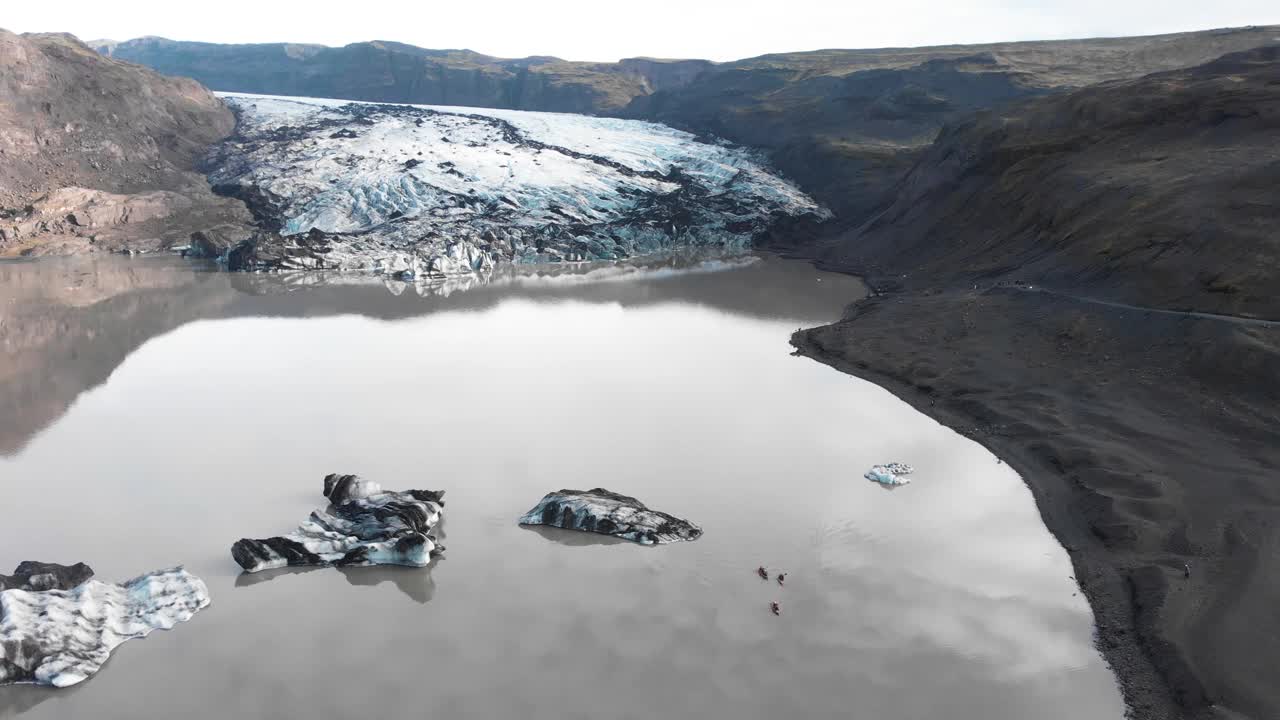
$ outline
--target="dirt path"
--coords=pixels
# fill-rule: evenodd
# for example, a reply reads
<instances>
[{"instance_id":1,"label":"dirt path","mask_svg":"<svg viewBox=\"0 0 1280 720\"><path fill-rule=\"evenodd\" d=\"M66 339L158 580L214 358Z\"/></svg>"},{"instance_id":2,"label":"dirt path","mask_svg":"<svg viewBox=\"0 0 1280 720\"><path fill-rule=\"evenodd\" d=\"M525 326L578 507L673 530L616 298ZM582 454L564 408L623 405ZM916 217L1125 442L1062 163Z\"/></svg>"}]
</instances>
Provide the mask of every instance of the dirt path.
<instances>
[{"instance_id":1,"label":"dirt path","mask_svg":"<svg viewBox=\"0 0 1280 720\"><path fill-rule=\"evenodd\" d=\"M1107 307L1130 310L1141 312L1201 319L1215 320L1262 327L1280 328L1280 320L1272 320L1242 316L1156 308L1135 305L1064 293L1041 287L1029 286L1012 286L1006 289L1044 294L1079 302L1099 305Z\"/></svg>"}]
</instances>

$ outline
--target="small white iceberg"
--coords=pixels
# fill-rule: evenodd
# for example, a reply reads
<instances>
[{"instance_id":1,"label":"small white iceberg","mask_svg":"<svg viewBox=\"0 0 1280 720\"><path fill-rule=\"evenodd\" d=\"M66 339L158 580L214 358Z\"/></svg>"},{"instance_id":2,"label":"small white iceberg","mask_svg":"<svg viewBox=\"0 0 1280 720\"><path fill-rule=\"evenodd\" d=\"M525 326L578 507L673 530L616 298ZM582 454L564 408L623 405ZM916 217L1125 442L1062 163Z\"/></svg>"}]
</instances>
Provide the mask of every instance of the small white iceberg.
<instances>
[{"instance_id":1,"label":"small white iceberg","mask_svg":"<svg viewBox=\"0 0 1280 720\"><path fill-rule=\"evenodd\" d=\"M866 479L888 487L894 487L908 484L912 481L905 476L911 474L914 470L913 466L903 463L892 462L886 464L874 466L863 475Z\"/></svg>"}]
</instances>

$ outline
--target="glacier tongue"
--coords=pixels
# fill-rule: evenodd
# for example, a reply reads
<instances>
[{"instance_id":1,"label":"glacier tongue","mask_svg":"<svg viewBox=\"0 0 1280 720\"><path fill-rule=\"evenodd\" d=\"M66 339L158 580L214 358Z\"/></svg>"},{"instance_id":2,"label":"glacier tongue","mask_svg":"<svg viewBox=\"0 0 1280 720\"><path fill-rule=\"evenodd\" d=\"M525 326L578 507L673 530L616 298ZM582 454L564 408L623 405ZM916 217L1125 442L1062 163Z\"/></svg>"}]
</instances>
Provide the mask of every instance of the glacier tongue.
<instances>
[{"instance_id":1,"label":"glacier tongue","mask_svg":"<svg viewBox=\"0 0 1280 720\"><path fill-rule=\"evenodd\" d=\"M216 190L246 199L267 232L223 255L233 269L366 269L398 277L443 276L483 270L502 262L611 260L685 247L743 248L781 218L829 215L792 184L770 173L755 154L653 123L564 114L362 103L227 94L224 99L239 115L238 133L211 153L208 170Z\"/></svg>"}]
</instances>

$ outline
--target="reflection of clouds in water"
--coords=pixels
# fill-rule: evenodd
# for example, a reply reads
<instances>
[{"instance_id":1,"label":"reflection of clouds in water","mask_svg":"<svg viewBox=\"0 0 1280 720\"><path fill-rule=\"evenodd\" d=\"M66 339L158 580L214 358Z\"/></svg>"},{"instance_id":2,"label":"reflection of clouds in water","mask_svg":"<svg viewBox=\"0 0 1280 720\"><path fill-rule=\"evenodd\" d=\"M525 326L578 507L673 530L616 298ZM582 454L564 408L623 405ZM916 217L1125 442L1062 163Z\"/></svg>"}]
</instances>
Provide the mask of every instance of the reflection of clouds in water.
<instances>
[{"instance_id":1,"label":"reflection of clouds in water","mask_svg":"<svg viewBox=\"0 0 1280 720\"><path fill-rule=\"evenodd\" d=\"M953 472L920 477L916 482L896 494L877 493L872 503L855 495L876 491L872 485L853 486L839 496L846 504L831 508L846 515L828 520L837 531L849 522L855 524L859 533L868 537L870 542L833 561L844 568L889 564L948 585L961 585L973 594L990 599L1032 593L1044 604L1083 610L1083 603L1073 603L1062 593L1071 570L1060 546L1042 527L1037 516L1025 511L1032 499L1017 476L1007 471L991 477L967 477L961 463L953 463ZM1004 487L999 495L974 490L977 485ZM873 561L865 556L873 551L877 557ZM970 471L976 467L971 463L963 463ZM858 507L870 505L870 512Z\"/></svg>"},{"instance_id":2,"label":"reflection of clouds in water","mask_svg":"<svg viewBox=\"0 0 1280 720\"><path fill-rule=\"evenodd\" d=\"M1017 676L1083 666L1097 659L1090 644L1088 611L1082 598L1072 598L1067 559L1034 513L1030 495L1016 475L979 446L936 426L922 433L923 418L880 388L850 380L842 390L853 410L843 416L795 399L812 397L803 385L812 377L814 397L830 396L830 369L779 383L767 380L787 367L810 362L786 356L785 336L776 324L734 320L711 310L657 306L637 312L619 305L568 301L551 306L521 299L502 302L482 315L444 312L391 325L350 316L327 319L327 326L349 344L345 353L331 353L331 334L312 333L310 321L250 319L192 324L174 334L185 340L131 359L130 373L118 377L116 390L126 392L130 382L153 383L183 367L180 357L163 351L198 345L202 361L226 367L249 356L254 373L269 377L345 378L325 391L334 407L365 407L364 398L424 397L430 404L373 402L380 428L415 428L421 438L502 437L512 457L539 458L571 437L576 461L585 467L608 467L617 487L674 483L682 466L702 467L700 456L717 458L714 472L780 475L792 461L752 457L749 466L737 467L741 437L764 437L776 423L813 424L807 413L818 413L822 425L810 429L819 445L863 444L823 505L816 551L829 586L820 589L846 598L865 636L858 641L884 648L927 642L946 655L972 657L991 664L993 674ZM898 492L886 493L861 478L861 469L889 458L913 463L915 481ZM236 399L235 382L202 405L217 417L225 402L228 423L251 398ZM542 528L543 540L566 545L608 544L604 536ZM307 405L285 401L272 407L285 425L307 422ZM331 418L333 437L363 437L358 414ZM364 438L360 452L393 453L394 435ZM786 506L777 509L776 523L813 523ZM779 336L776 351L761 352L760 332ZM703 328L717 324L716 351L709 353ZM848 438L847 427L876 427L875 433ZM668 494L682 508L687 489L675 487ZM384 386L393 378L416 378L417 385ZM378 373L351 375L351 367L379 367ZM507 398L519 399L496 415L493 405ZM845 592L839 586L851 577L859 582ZM687 376L702 378L697 386L686 387ZM468 483L487 481L467 470ZM487 480L501 497L503 482ZM291 397L288 386L281 386L279 400ZM621 368L634 380L617 382Z\"/></svg>"},{"instance_id":3,"label":"reflection of clouds in water","mask_svg":"<svg viewBox=\"0 0 1280 720\"><path fill-rule=\"evenodd\" d=\"M405 600L400 581L432 575L403 568L319 569L260 588L226 592L207 621L237 628L218 643L203 643L199 623L163 639L184 645L192 679L173 693L189 708L221 708L218 699L233 696L246 717L270 707L292 717L409 716L429 702L451 717L583 717L600 707L638 707L672 717L1006 720L1120 717L1112 680L1091 648L1088 609L1071 595L1067 559L1043 528L1019 479L980 448L927 420L882 390L788 353L787 336L801 321L748 312L754 297L784 303L818 284L807 268L796 283L763 284L769 259L742 272L647 284L609 283L563 291L499 294L482 304L437 303L446 309L391 323L352 316L287 319L246 318L189 324L138 351L4 473L18 477L10 500L28 510L4 527L5 537L38 537L53 514L92 528L103 553L157 552L133 533L176 538L162 549L214 574L226 572L225 539L255 528L274 528L313 500L320 476L336 469L353 470L391 486L447 489L448 587L425 607ZM549 489L602 486L631 493L708 529L699 541L654 549L615 546L603 535L518 529L514 520ZM169 653L150 645L89 698L37 708L30 717L87 714L105 696L142 697ZM912 462L914 484L889 494L861 478L867 467L890 459ZM237 449L190 462L192 427L206 443ZM391 298L379 286L332 297L330 311L354 311L346 296ZM754 576L758 564L790 572L785 589ZM149 443L141 448L104 431L124 423ZM329 633L334 617L342 617L343 653L332 653ZM234 676L248 643L255 643L251 677ZM327 652L326 662L297 676L298 659ZM379 684L346 682L377 662ZM80 539L60 533L49 546L72 553ZM181 465L185 482L156 482ZM576 678L575 693L562 693L563 677ZM692 293L721 283L723 296ZM770 600L782 601L782 617L769 614ZM66 506L69 493L91 502Z\"/></svg>"},{"instance_id":4,"label":"reflection of clouds in water","mask_svg":"<svg viewBox=\"0 0 1280 720\"><path fill-rule=\"evenodd\" d=\"M856 609L850 633L836 641L815 637L815 642L829 642L838 648L853 644L861 648L897 653L922 645L933 647L929 655L958 656L968 662L980 662L989 674L1001 680L1020 680L1080 669L1098 661L1092 645L1087 617L1066 609L1046 607L1027 597L988 598L969 592L967 588L934 582L930 578L899 573L890 568L867 568L855 577L825 573L822 579L832 621L850 622L849 618L837 618L833 615L847 606Z\"/></svg>"},{"instance_id":5,"label":"reflection of clouds in water","mask_svg":"<svg viewBox=\"0 0 1280 720\"><path fill-rule=\"evenodd\" d=\"M894 493L885 493L851 476L826 507L820 555L825 574L836 584L847 584L864 628L876 628L867 640L890 648L921 641L990 664L997 677L1019 677L1080 668L1097 661L1090 634L1091 616L1083 597L1073 597L1072 569L1062 549L1029 509L1033 500L1018 476L979 445L944 430L958 441L938 457L940 448L906 439L901 446L916 446L916 457L901 456L916 465L913 483ZM908 418L906 404L877 402L884 423L918 428L919 419ZM867 393L888 393L867 385Z\"/></svg>"},{"instance_id":6,"label":"reflection of clouds in water","mask_svg":"<svg viewBox=\"0 0 1280 720\"><path fill-rule=\"evenodd\" d=\"M30 684L0 685L0 719L20 716L50 701L55 701L51 707L57 708L60 703L70 703L78 696L86 696L93 693L95 686L100 685L99 679L103 673L108 673L116 659L114 655L104 663L102 673L96 673L85 680L70 687L60 688ZM64 717L71 717L66 713L58 713Z\"/></svg>"},{"instance_id":7,"label":"reflection of clouds in water","mask_svg":"<svg viewBox=\"0 0 1280 720\"><path fill-rule=\"evenodd\" d=\"M7 718L19 716L29 711L47 701L68 694L83 690L93 678L75 686L61 689L30 685L0 686L0 718Z\"/></svg>"}]
</instances>

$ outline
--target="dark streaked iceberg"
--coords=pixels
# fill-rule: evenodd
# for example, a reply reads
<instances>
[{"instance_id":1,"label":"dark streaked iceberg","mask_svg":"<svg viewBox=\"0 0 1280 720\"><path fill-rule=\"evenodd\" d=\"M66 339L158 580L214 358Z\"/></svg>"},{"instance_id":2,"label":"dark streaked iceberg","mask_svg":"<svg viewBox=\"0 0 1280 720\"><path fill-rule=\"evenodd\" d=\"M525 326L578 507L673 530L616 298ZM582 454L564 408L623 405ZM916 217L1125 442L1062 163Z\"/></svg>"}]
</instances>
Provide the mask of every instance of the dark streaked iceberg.
<instances>
[{"instance_id":1,"label":"dark streaked iceberg","mask_svg":"<svg viewBox=\"0 0 1280 720\"><path fill-rule=\"evenodd\" d=\"M544 525L567 529L610 535L647 545L694 540L701 536L703 530L688 521L666 513L652 510L637 499L599 488L587 491L565 490L549 493L534 507L519 519L521 525Z\"/></svg>"},{"instance_id":2,"label":"dark streaked iceberg","mask_svg":"<svg viewBox=\"0 0 1280 720\"><path fill-rule=\"evenodd\" d=\"M326 510L317 510L291 534L264 539L241 539L232 546L232 556L245 571L252 572L288 566L324 565L359 566L386 564L425 567L443 548L431 532L440 520L443 503L440 491L410 490L402 492L383 491L379 485L351 475L331 474L324 479L324 494L333 504Z\"/></svg>"},{"instance_id":3,"label":"dark streaked iceberg","mask_svg":"<svg viewBox=\"0 0 1280 720\"><path fill-rule=\"evenodd\" d=\"M69 590L89 580L94 574L92 568L82 562L71 566L33 561L22 561L11 576L0 575L0 590L16 589L30 591Z\"/></svg>"},{"instance_id":4,"label":"dark streaked iceberg","mask_svg":"<svg viewBox=\"0 0 1280 720\"><path fill-rule=\"evenodd\" d=\"M115 647L128 640L143 637L157 629L168 629L187 620L211 602L203 581L179 567L150 573L117 585L90 580L70 589L35 591L12 589L0 591L0 684L29 683L59 687L77 684L97 672Z\"/></svg>"}]
</instances>

